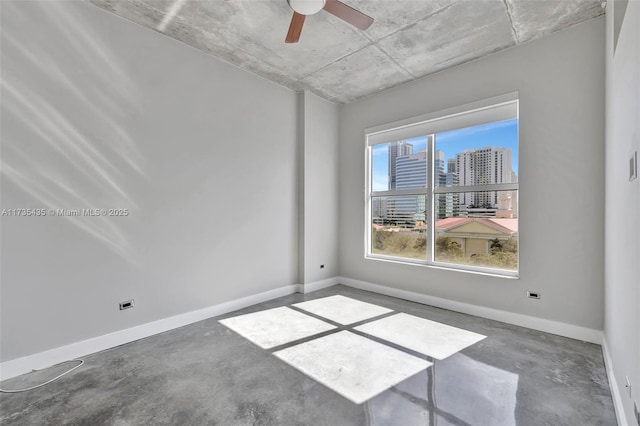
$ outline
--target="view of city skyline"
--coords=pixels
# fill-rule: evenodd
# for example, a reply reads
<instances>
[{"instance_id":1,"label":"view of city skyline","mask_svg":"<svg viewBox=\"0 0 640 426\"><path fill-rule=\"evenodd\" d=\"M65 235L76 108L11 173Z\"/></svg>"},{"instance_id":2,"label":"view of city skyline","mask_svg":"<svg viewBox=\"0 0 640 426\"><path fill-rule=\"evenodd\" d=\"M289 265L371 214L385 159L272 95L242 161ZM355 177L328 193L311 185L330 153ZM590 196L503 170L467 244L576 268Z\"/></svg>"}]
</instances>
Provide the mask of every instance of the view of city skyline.
<instances>
[{"instance_id":1,"label":"view of city skyline","mask_svg":"<svg viewBox=\"0 0 640 426\"><path fill-rule=\"evenodd\" d=\"M511 270L517 270L518 258L518 204L517 200L518 120L513 119L439 133L430 141L428 135L376 145L372 146L371 157L372 191L391 191L385 195L372 195L370 202L371 232L371 253L412 259L429 260L427 246L435 245L432 261ZM425 194L429 179L433 181L434 189ZM491 190L473 190L488 185L492 186ZM433 149L433 159L429 161L428 149ZM427 228L431 226L431 233L427 235Z\"/></svg>"},{"instance_id":2,"label":"view of city skyline","mask_svg":"<svg viewBox=\"0 0 640 426\"><path fill-rule=\"evenodd\" d=\"M511 150L511 169L517 176L518 172L518 119L512 119L503 121L484 124L476 126L439 133L435 135L435 150L443 152L445 169L449 159L455 159L458 154L470 149L479 149L489 147L507 148ZM390 176L396 174L389 172L389 143L372 146L372 191L385 191L393 188L394 183L390 183ZM417 153L426 150L427 135L405 140L404 142L413 146L412 153ZM400 156L407 153L398 153Z\"/></svg>"}]
</instances>

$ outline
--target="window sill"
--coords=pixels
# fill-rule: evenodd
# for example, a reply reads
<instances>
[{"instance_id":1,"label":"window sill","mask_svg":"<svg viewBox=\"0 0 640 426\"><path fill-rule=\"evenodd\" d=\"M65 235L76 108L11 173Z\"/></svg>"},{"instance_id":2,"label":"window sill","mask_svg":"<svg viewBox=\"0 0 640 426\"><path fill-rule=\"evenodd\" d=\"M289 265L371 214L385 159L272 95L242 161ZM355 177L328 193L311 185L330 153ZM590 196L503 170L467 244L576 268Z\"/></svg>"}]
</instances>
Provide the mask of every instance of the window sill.
<instances>
[{"instance_id":1,"label":"window sill","mask_svg":"<svg viewBox=\"0 0 640 426\"><path fill-rule=\"evenodd\" d=\"M404 265L423 267L442 270L460 272L506 279L515 280L519 280L519 271L507 271L489 268L471 268L461 264L460 266L440 263L429 263L424 260L408 258L395 257L372 254L364 255L365 260L378 261Z\"/></svg>"}]
</instances>

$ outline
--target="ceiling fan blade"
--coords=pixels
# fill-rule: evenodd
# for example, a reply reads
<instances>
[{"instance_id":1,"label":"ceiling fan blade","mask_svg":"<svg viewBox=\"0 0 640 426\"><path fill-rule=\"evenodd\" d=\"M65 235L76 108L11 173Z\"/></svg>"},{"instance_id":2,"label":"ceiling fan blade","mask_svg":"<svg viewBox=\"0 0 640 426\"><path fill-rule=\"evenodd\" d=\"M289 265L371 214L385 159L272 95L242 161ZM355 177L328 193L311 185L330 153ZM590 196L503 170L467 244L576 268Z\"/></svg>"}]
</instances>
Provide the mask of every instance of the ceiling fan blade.
<instances>
[{"instance_id":1,"label":"ceiling fan blade","mask_svg":"<svg viewBox=\"0 0 640 426\"><path fill-rule=\"evenodd\" d=\"M306 15L301 14L294 11L288 32L284 43L297 43L300 37Z\"/></svg>"},{"instance_id":2,"label":"ceiling fan blade","mask_svg":"<svg viewBox=\"0 0 640 426\"><path fill-rule=\"evenodd\" d=\"M362 30L366 29L375 21L370 17L359 11L345 4L338 0L327 0L324 9L328 12Z\"/></svg>"}]
</instances>

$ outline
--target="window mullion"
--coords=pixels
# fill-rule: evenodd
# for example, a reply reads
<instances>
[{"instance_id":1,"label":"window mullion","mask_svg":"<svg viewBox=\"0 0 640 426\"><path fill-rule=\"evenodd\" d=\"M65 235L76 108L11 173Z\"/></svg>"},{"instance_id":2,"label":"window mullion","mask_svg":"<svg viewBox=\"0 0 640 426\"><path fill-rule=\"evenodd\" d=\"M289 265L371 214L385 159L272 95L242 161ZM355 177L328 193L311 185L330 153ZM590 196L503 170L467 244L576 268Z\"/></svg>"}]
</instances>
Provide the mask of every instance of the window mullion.
<instances>
[{"instance_id":1,"label":"window mullion","mask_svg":"<svg viewBox=\"0 0 640 426\"><path fill-rule=\"evenodd\" d=\"M414 189L393 190L387 191L371 191L370 196L373 197L401 196L406 195L404 196L419 195L427 195L429 191L425 188L416 188Z\"/></svg>"},{"instance_id":2,"label":"window mullion","mask_svg":"<svg viewBox=\"0 0 640 426\"><path fill-rule=\"evenodd\" d=\"M372 188L373 184L372 179L372 171L373 161L372 156L373 152L371 147L367 146L365 150L365 227L365 239L364 243L365 247L365 253L372 253L371 230L372 217L371 206L373 197L372 192Z\"/></svg>"},{"instance_id":3,"label":"window mullion","mask_svg":"<svg viewBox=\"0 0 640 426\"><path fill-rule=\"evenodd\" d=\"M445 186L441 187L435 187L433 190L435 194L457 193L470 192L502 191L517 191L519 188L519 184L517 182L513 183L493 184L483 185L459 186L449 187Z\"/></svg>"},{"instance_id":4,"label":"window mullion","mask_svg":"<svg viewBox=\"0 0 640 426\"><path fill-rule=\"evenodd\" d=\"M426 243L427 256L426 260L429 264L433 263L434 257L434 234L435 230L434 209L433 193L435 177L435 135L429 135L427 143L428 161L427 171L428 175L427 180L427 193L425 202L426 206L426 233L427 245Z\"/></svg>"}]
</instances>

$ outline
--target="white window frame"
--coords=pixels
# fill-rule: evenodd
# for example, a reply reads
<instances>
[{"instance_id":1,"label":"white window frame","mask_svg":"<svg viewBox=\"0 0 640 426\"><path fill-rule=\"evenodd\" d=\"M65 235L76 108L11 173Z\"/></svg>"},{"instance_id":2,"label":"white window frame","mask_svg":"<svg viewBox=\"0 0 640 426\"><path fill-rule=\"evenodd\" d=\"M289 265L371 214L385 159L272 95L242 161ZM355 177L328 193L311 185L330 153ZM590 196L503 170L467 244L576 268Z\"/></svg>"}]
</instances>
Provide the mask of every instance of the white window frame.
<instances>
[{"instance_id":1,"label":"white window frame","mask_svg":"<svg viewBox=\"0 0 640 426\"><path fill-rule=\"evenodd\" d=\"M436 194L491 191L515 191L517 198L519 194L519 182L513 183L467 186L435 187L434 163L435 143L433 136L437 133L511 119L519 119L519 100L518 91L507 94L436 112L365 129L365 258L368 259L462 271L509 278L518 278L520 266L520 242L518 233L518 267L515 271L471 265L454 264L435 261L434 245L435 235L434 201ZM401 196L403 195L426 196L427 227L426 231L427 243L426 260L416 259L371 253L371 227L372 221L371 212L372 198L378 197ZM427 180L427 187L401 190L377 191L372 190L372 148L377 145L420 137L427 137L427 168L430 175Z\"/></svg>"}]
</instances>

